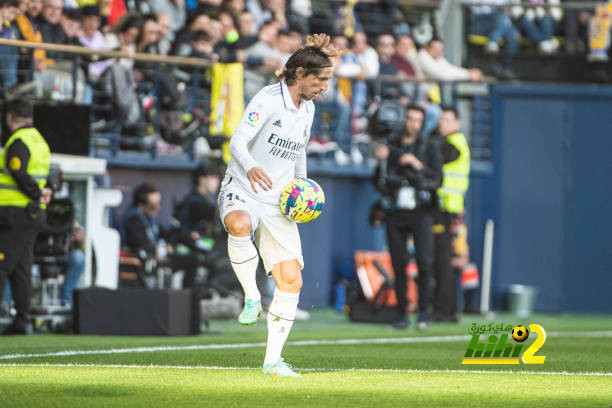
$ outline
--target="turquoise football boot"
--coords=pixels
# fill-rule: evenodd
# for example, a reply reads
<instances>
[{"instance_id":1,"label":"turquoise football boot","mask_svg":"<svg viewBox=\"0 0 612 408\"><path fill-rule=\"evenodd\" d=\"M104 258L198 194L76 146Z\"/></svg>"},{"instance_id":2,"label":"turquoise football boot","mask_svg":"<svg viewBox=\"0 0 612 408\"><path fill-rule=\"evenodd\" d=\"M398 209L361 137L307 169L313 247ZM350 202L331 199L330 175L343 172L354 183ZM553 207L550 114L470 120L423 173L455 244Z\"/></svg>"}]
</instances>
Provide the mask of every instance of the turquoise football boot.
<instances>
[{"instance_id":1,"label":"turquoise football boot","mask_svg":"<svg viewBox=\"0 0 612 408\"><path fill-rule=\"evenodd\" d=\"M283 358L279 358L279 359L276 363L268 364L264 364L262 371L263 375L281 376L294 377L301 377L299 374L293 371L292 366L284 362Z\"/></svg>"},{"instance_id":2,"label":"turquoise football boot","mask_svg":"<svg viewBox=\"0 0 612 408\"><path fill-rule=\"evenodd\" d=\"M245 302L242 313L240 314L238 318L240 325L246 326L244 325L252 326L256 325L258 320L262 317L262 308L260 300L255 300L247 299Z\"/></svg>"}]
</instances>

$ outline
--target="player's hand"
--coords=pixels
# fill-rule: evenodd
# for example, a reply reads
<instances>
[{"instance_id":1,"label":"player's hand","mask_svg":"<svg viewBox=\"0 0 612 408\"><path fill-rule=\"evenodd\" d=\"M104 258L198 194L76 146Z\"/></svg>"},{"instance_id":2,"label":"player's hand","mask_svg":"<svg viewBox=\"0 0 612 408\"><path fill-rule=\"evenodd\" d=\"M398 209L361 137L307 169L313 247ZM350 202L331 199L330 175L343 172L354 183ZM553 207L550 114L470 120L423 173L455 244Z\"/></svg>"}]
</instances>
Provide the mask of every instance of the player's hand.
<instances>
[{"instance_id":1,"label":"player's hand","mask_svg":"<svg viewBox=\"0 0 612 408\"><path fill-rule=\"evenodd\" d=\"M247 176L255 193L258 193L257 187L261 187L263 190L267 191L272 188L272 184L271 180L265 171L261 167L257 166L252 168L252 169L248 171Z\"/></svg>"}]
</instances>

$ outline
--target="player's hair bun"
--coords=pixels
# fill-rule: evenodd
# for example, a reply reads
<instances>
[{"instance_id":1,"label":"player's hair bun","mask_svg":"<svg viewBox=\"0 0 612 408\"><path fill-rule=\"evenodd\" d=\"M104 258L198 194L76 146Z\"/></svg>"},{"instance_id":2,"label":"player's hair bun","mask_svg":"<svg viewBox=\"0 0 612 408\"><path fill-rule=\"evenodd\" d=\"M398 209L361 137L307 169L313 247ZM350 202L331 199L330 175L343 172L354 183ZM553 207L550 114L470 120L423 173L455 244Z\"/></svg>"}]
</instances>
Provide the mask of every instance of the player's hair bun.
<instances>
[{"instance_id":1,"label":"player's hair bun","mask_svg":"<svg viewBox=\"0 0 612 408\"><path fill-rule=\"evenodd\" d=\"M280 80L286 80L287 85L291 85L295 81L297 68L301 66L304 70L304 75L308 75L321 69L333 66L331 59L339 56L340 52L330 43L330 37L325 34L313 34L308 36L305 44L292 54L283 68L276 71L275 73Z\"/></svg>"},{"instance_id":2,"label":"player's hair bun","mask_svg":"<svg viewBox=\"0 0 612 408\"><path fill-rule=\"evenodd\" d=\"M311 47L325 54L329 58L333 58L339 56L340 52L331 43L331 39L328 35L324 34L312 34L307 37L306 43L301 47L304 48Z\"/></svg>"}]
</instances>

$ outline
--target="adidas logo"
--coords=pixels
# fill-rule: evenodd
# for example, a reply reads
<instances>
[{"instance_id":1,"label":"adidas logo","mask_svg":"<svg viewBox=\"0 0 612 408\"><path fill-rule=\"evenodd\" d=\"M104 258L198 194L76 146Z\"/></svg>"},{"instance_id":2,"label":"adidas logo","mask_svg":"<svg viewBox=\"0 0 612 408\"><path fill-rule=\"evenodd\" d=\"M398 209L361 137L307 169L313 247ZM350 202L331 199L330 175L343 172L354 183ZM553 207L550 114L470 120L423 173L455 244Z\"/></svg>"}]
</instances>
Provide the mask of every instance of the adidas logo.
<instances>
[{"instance_id":1,"label":"adidas logo","mask_svg":"<svg viewBox=\"0 0 612 408\"><path fill-rule=\"evenodd\" d=\"M278 127L282 127L280 118L279 120L275 121L273 124L273 125Z\"/></svg>"}]
</instances>

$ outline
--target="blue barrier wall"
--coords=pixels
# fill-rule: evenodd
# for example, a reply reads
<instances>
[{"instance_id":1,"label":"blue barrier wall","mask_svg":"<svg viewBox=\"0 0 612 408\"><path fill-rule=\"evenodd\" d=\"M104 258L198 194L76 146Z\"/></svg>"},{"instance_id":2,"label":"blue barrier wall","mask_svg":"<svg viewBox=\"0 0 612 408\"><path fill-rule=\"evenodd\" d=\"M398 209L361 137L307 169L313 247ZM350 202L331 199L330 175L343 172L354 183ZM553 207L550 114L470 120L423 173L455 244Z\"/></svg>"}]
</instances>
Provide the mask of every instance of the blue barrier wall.
<instances>
[{"instance_id":1,"label":"blue barrier wall","mask_svg":"<svg viewBox=\"0 0 612 408\"><path fill-rule=\"evenodd\" d=\"M339 271L343 264L351 264L355 249L381 249L384 232L380 229L373 229L367 224L370 205L377 199L377 194L370 180L374 169L367 167L341 167L326 165L315 160L309 160L309 175L320 183L326 195L326 208L315 222L299 226L305 262L304 277L304 285L300 298L300 307L307 309L314 307L328 307L331 302L331 287L338 280ZM146 155L138 155L126 153L119 158L109 159L109 170L111 183L116 186L134 186L144 181L148 181L156 185L162 193L162 208L159 219L166 219L172 214L173 202L181 200L190 190L190 172L198 164L175 160L167 163L151 161ZM116 221L120 220L132 201L131 189L126 189L123 202L114 212Z\"/></svg>"},{"instance_id":2,"label":"blue barrier wall","mask_svg":"<svg viewBox=\"0 0 612 408\"><path fill-rule=\"evenodd\" d=\"M330 305L332 286L339 278L342 265L352 265L355 249L381 249L384 231L369 227L368 218L370 206L377 200L378 194L375 190L371 181L373 169L366 167L356 167L342 168L326 166L313 160L309 160L309 176L317 181L322 187L326 196L326 206L320 217L315 222L299 226L305 262L304 283L300 303L301 308L316 307L326 307Z\"/></svg>"},{"instance_id":3,"label":"blue barrier wall","mask_svg":"<svg viewBox=\"0 0 612 408\"><path fill-rule=\"evenodd\" d=\"M494 307L501 307L501 295L511 283L531 284L539 289L536 306L540 311L612 312L612 303L609 292L612 288L612 197L612 160L608 157L612 152L612 88L565 86L510 85L492 87L494 130L493 159L491 163L473 163L466 203L466 220L472 257L481 271L484 225L488 217L496 221L493 268ZM300 302L302 308L330 306L332 287L343 266L352 262L354 251L360 249L382 249L385 231L368 226L369 208L378 196L371 182L372 169L368 167L334 167L309 159L309 175L321 184L326 194L326 208L317 221L300 227L305 264L304 281ZM180 198L189 188L188 168L175 169L141 166L132 161L109 165L113 183L132 185L144 179L155 180L165 193L165 208L171 208L171 197Z\"/></svg>"},{"instance_id":4,"label":"blue barrier wall","mask_svg":"<svg viewBox=\"0 0 612 408\"><path fill-rule=\"evenodd\" d=\"M466 215L472 259L482 271L482 252L485 221L490 218L496 222L492 285L495 309L503 306L503 294L512 282L538 287L536 309L542 311L593 312L612 312L609 292L612 287L612 205L612 184L609 180L612 170L612 161L608 157L612 150L612 88L599 87L511 85L492 87L494 138L492 163L473 163L466 203ZM380 249L384 240L384 231L370 228L367 223L368 210L377 195L370 181L371 169L339 169L318 168L311 161L309 175L321 182L327 196L328 208L317 222L301 227L306 264L303 297L316 306L326 306L329 301L330 286L336 278L343 262L351 261L355 249Z\"/></svg>"},{"instance_id":5,"label":"blue barrier wall","mask_svg":"<svg viewBox=\"0 0 612 408\"><path fill-rule=\"evenodd\" d=\"M491 87L494 113L494 162L490 183L475 197L484 203L485 211L496 221L493 274L493 290L500 294L510 283L521 283L536 286L539 290L536 309L546 311L573 311L612 312L609 292L612 287L612 218L612 185L610 181L612 162L609 157L612 147L612 88L565 86L537 86L516 85Z\"/></svg>"}]
</instances>

